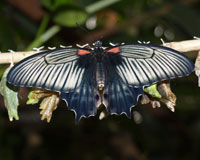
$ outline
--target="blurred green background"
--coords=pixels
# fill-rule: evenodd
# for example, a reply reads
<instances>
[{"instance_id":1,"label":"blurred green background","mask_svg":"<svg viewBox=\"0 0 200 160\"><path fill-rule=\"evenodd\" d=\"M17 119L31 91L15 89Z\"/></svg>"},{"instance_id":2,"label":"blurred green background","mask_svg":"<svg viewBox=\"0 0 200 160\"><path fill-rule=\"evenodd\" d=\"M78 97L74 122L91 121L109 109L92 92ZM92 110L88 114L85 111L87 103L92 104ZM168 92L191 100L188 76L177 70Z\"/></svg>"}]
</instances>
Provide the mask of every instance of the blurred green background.
<instances>
[{"instance_id":1,"label":"blurred green background","mask_svg":"<svg viewBox=\"0 0 200 160\"><path fill-rule=\"evenodd\" d=\"M2 97L0 97L0 160L34 160L38 159L49 160L79 159L88 160L115 160L119 159L130 160L200 160L200 90L197 86L197 79L193 73L189 76L171 81L171 86L178 99L175 113L171 113L163 104L161 108L153 109L148 105L138 105L132 109L133 115L132 119L128 119L125 115L117 116L111 116L100 121L97 116L86 119L82 119L79 124L75 124L73 112L68 110L64 102L61 102L54 114L50 124L40 120L41 116L38 104L26 106L25 103L28 90L24 88L21 89L19 95L20 103L19 112L20 120L9 122L6 109L5 109ZM70 45L91 43L98 39L103 41L104 46L107 46L109 42L118 43L124 42L133 43L139 41L150 41L156 44L161 44L160 38L167 42L191 39L195 36L200 36L200 0L106 0L97 1L91 0L0 0L0 48L1 52L5 52L9 49L19 51L32 50L33 47L48 46ZM1 75L8 65L0 65L0 73ZM190 58L195 59L196 52L187 54Z\"/></svg>"}]
</instances>

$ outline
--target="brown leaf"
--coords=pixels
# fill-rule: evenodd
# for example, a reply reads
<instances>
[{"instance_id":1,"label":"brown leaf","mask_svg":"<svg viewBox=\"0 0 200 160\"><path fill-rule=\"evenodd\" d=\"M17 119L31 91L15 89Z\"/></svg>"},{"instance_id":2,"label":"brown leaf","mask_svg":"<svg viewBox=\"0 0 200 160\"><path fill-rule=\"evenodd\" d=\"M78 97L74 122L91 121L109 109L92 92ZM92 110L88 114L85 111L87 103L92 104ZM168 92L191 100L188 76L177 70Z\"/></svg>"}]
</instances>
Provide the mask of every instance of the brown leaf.
<instances>
[{"instance_id":1,"label":"brown leaf","mask_svg":"<svg viewBox=\"0 0 200 160\"><path fill-rule=\"evenodd\" d=\"M152 107L155 108L159 108L161 106L160 102L156 100L152 100L151 103Z\"/></svg>"},{"instance_id":2,"label":"brown leaf","mask_svg":"<svg viewBox=\"0 0 200 160\"><path fill-rule=\"evenodd\" d=\"M176 99L177 99L175 94L171 91L170 84L169 82L163 82L159 84L157 88L159 92L162 96L163 97L159 100L162 102L173 112L175 111L174 105L175 107L176 103Z\"/></svg>"},{"instance_id":3,"label":"brown leaf","mask_svg":"<svg viewBox=\"0 0 200 160\"><path fill-rule=\"evenodd\" d=\"M151 102L150 96L148 96L148 95L144 93L142 96L141 101L140 100L141 104L147 104Z\"/></svg>"},{"instance_id":4,"label":"brown leaf","mask_svg":"<svg viewBox=\"0 0 200 160\"><path fill-rule=\"evenodd\" d=\"M161 106L160 102L164 103L167 107L168 108L173 112L175 111L175 108L174 107L176 103L176 96L171 90L169 81L166 81L162 82L158 84L157 85L157 89L160 94L162 98L157 98L153 97L148 94L143 94L140 102L142 103L140 104L147 104L151 103L152 107L155 108L159 107Z\"/></svg>"},{"instance_id":5,"label":"brown leaf","mask_svg":"<svg viewBox=\"0 0 200 160\"><path fill-rule=\"evenodd\" d=\"M57 94L53 94L43 99L40 105L40 109L41 109L43 110L39 113L42 114L41 120L47 119L48 124L49 123L51 119L53 111L56 109L59 102L59 98Z\"/></svg>"},{"instance_id":6,"label":"brown leaf","mask_svg":"<svg viewBox=\"0 0 200 160\"><path fill-rule=\"evenodd\" d=\"M57 92L47 90L36 88L34 90L30 92L28 98L29 96L29 100L26 102L29 104L33 104L37 103L42 99L43 99L41 103L40 104L40 109L42 109L40 113L41 114L42 114L41 120L47 119L47 122L50 122L52 115L53 111L56 109L58 104L60 100L59 97L59 93Z\"/></svg>"}]
</instances>

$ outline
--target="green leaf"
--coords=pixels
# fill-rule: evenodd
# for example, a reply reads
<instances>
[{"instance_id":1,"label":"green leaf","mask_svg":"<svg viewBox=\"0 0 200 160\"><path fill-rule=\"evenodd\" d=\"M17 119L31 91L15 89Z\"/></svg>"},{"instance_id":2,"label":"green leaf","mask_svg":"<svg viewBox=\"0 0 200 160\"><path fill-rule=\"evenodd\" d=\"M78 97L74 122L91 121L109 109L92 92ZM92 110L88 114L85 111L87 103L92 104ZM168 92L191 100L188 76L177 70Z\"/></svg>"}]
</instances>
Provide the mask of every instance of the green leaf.
<instances>
[{"instance_id":1,"label":"green leaf","mask_svg":"<svg viewBox=\"0 0 200 160\"><path fill-rule=\"evenodd\" d=\"M34 88L30 93L29 91L28 100L26 103L29 104L35 104L39 102L42 98L50 96L55 92L44 90L45 89Z\"/></svg>"},{"instance_id":2,"label":"green leaf","mask_svg":"<svg viewBox=\"0 0 200 160\"><path fill-rule=\"evenodd\" d=\"M54 21L58 24L63 26L72 27L76 27L78 23L80 25L84 23L86 20L88 16L86 12L79 10L65 10L63 11L59 11L54 17Z\"/></svg>"},{"instance_id":3,"label":"green leaf","mask_svg":"<svg viewBox=\"0 0 200 160\"><path fill-rule=\"evenodd\" d=\"M26 103L27 104L35 104L39 102L40 98L40 97L33 96L35 95L34 91L30 91L32 92L29 92L28 99Z\"/></svg>"},{"instance_id":4,"label":"green leaf","mask_svg":"<svg viewBox=\"0 0 200 160\"><path fill-rule=\"evenodd\" d=\"M144 92L145 92L153 97L157 98L161 98L162 96L160 94L157 89L157 84L152 84L154 85L149 86L145 88L144 87Z\"/></svg>"},{"instance_id":5,"label":"green leaf","mask_svg":"<svg viewBox=\"0 0 200 160\"><path fill-rule=\"evenodd\" d=\"M6 69L1 80L0 85L0 91L3 97L4 97L4 101L6 108L7 108L10 121L12 121L14 117L17 121L19 119L18 114L18 113L17 109L19 104L18 99L18 92L16 90L12 89L12 86L8 86L7 84L7 80L6 78L8 73L11 68L11 65L10 67Z\"/></svg>"}]
</instances>

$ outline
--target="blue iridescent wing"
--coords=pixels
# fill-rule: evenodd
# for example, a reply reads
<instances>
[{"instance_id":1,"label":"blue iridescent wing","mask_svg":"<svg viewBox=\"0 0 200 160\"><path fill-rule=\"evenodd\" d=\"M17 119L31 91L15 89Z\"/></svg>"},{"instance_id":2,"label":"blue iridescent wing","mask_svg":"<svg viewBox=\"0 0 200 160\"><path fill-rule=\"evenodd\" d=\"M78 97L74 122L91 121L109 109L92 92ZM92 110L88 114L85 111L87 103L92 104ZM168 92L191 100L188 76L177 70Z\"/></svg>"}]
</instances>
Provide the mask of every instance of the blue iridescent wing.
<instances>
[{"instance_id":1,"label":"blue iridescent wing","mask_svg":"<svg viewBox=\"0 0 200 160\"><path fill-rule=\"evenodd\" d=\"M67 48L65 49L53 50L40 53L26 58L15 65L10 71L7 77L8 82L14 85L20 86L31 87L43 88L49 90L57 91L61 93L61 98L68 103L68 108L75 111L77 121L78 119L83 116L87 117L91 115L95 115L96 111L96 101L95 97L97 94L95 83L92 78L95 71L95 61L89 50L83 49L79 49ZM81 56L77 54L79 52Z\"/></svg>"},{"instance_id":2,"label":"blue iridescent wing","mask_svg":"<svg viewBox=\"0 0 200 160\"><path fill-rule=\"evenodd\" d=\"M76 85L74 85L73 91L68 92L62 91L61 92L61 99L62 99L66 102L69 109L74 111L75 115L75 118L77 122L82 118L80 117L87 117L96 115L97 111L97 106L96 108L97 102L100 99L95 96L98 94L97 86L94 78L96 74L96 70L95 64L96 66L96 61L94 57L89 55L85 55L87 56L81 56L78 60L76 65L81 67L84 68L84 72L82 76L77 79L72 80L75 82L72 83L78 83L75 81L80 81L81 82Z\"/></svg>"},{"instance_id":3,"label":"blue iridescent wing","mask_svg":"<svg viewBox=\"0 0 200 160\"><path fill-rule=\"evenodd\" d=\"M65 100L67 102L68 106L68 108L74 111L75 111L76 122L77 120L78 122L81 118L82 117L87 117L96 115L97 111L97 103L99 100L98 96L97 98L98 92L96 82L94 76L95 78L96 72L95 68L96 70L95 64L96 66L96 62L94 59L93 62L89 63L89 65L85 68L85 72L81 80L81 84L75 87L73 92L65 93L67 92L61 92L61 98Z\"/></svg>"},{"instance_id":4,"label":"blue iridescent wing","mask_svg":"<svg viewBox=\"0 0 200 160\"><path fill-rule=\"evenodd\" d=\"M108 86L105 88L104 95L104 104L108 104L106 107L108 112L111 114L119 114L117 115L124 113L130 118L131 116L131 108L135 106L138 102L139 96L143 94L143 88L141 87L135 88L130 86L126 84L119 78L120 79L116 79L110 82Z\"/></svg>"},{"instance_id":5,"label":"blue iridescent wing","mask_svg":"<svg viewBox=\"0 0 200 160\"><path fill-rule=\"evenodd\" d=\"M153 45L147 44L137 44L135 45L123 45L107 49L107 52L116 69L117 74L122 78L123 82L130 85L130 86L137 87L147 86L151 84L156 82L183 76L189 75L194 69L194 65L192 61L182 54L170 48Z\"/></svg>"},{"instance_id":6,"label":"blue iridescent wing","mask_svg":"<svg viewBox=\"0 0 200 160\"><path fill-rule=\"evenodd\" d=\"M104 57L104 65L108 74L107 78L107 82L104 89L104 97L103 102L106 106L107 110L110 114L120 114L125 113L130 119L131 115L131 108L135 106L137 104L139 96L143 94L143 87L139 87L135 88L125 83L124 82L122 78L117 72L116 67L115 61L118 61L119 64L121 62L117 60L118 58L119 57L114 57L110 58L109 54ZM115 59L114 61L112 60Z\"/></svg>"}]
</instances>

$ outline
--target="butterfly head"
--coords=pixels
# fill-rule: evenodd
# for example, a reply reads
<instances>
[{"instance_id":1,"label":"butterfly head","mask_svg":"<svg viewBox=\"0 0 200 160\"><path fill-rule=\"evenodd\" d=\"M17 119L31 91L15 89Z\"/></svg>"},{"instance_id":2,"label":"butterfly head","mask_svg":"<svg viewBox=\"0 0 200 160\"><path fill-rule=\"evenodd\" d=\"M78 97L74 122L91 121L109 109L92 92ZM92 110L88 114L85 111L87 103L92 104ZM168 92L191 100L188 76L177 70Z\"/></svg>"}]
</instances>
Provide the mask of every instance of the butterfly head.
<instances>
[{"instance_id":1,"label":"butterfly head","mask_svg":"<svg viewBox=\"0 0 200 160\"><path fill-rule=\"evenodd\" d=\"M102 46L102 42L98 40L93 43L94 48L101 48Z\"/></svg>"},{"instance_id":2,"label":"butterfly head","mask_svg":"<svg viewBox=\"0 0 200 160\"><path fill-rule=\"evenodd\" d=\"M98 40L93 43L94 49L94 54L96 55L97 59L97 60L101 60L104 53L104 50L102 46L102 42Z\"/></svg>"}]
</instances>

